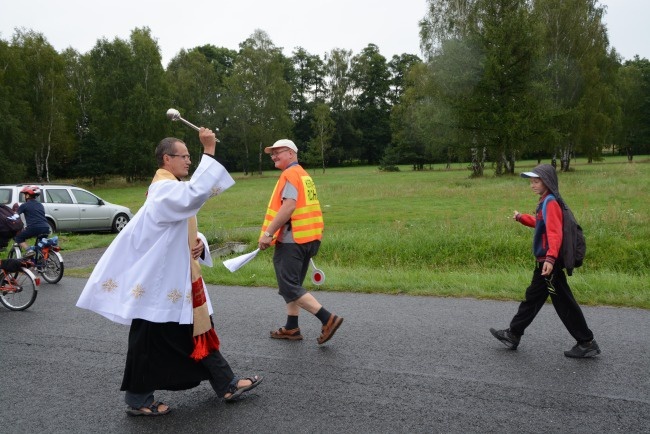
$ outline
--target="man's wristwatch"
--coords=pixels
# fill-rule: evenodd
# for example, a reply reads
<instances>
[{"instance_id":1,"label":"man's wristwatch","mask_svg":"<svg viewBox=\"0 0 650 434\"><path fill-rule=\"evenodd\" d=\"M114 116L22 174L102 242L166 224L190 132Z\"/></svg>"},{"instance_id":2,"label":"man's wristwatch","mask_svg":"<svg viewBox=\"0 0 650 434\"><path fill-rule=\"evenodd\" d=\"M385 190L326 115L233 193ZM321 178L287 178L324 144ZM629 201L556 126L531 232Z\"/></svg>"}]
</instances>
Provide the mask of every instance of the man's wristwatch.
<instances>
[{"instance_id":1,"label":"man's wristwatch","mask_svg":"<svg viewBox=\"0 0 650 434\"><path fill-rule=\"evenodd\" d=\"M264 234L265 237L272 237L272 234L268 233L270 232L265 231Z\"/></svg>"}]
</instances>

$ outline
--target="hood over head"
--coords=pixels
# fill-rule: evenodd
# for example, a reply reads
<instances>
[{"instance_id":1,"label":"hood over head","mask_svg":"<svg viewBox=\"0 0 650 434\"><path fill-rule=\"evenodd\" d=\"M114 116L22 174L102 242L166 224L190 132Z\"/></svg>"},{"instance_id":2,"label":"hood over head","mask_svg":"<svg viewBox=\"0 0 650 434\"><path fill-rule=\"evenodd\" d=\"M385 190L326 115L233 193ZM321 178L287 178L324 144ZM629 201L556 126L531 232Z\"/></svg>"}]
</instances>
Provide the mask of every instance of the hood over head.
<instances>
[{"instance_id":1,"label":"hood over head","mask_svg":"<svg viewBox=\"0 0 650 434\"><path fill-rule=\"evenodd\" d=\"M552 165L548 164L540 164L531 171L521 173L520 176L526 178L540 178L545 185L549 190L556 198L556 199L561 200L559 189L559 185L556 170Z\"/></svg>"}]
</instances>

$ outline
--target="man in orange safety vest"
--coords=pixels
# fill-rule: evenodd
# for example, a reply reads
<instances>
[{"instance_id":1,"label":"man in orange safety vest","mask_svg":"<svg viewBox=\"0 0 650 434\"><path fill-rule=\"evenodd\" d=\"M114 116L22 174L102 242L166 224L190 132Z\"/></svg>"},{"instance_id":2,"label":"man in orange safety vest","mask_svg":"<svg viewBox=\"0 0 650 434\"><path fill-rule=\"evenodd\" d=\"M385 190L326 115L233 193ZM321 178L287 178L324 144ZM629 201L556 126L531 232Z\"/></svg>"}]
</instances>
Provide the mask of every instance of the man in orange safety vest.
<instances>
[{"instance_id":1,"label":"man in orange safety vest","mask_svg":"<svg viewBox=\"0 0 650 434\"><path fill-rule=\"evenodd\" d=\"M262 227L258 245L261 251L275 244L273 261L280 294L285 300L287 308L287 323L277 330L271 331L270 337L276 339L299 340L304 339L297 322L301 308L316 316L322 322L322 331L317 340L320 345L330 340L342 323L343 318L327 311L302 285L306 276L311 258L317 254L320 246L324 226L322 214L314 182L307 172L299 165L297 157L298 149L292 140L282 139L264 149L265 153L270 154L276 168L282 170L271 197Z\"/></svg>"}]
</instances>

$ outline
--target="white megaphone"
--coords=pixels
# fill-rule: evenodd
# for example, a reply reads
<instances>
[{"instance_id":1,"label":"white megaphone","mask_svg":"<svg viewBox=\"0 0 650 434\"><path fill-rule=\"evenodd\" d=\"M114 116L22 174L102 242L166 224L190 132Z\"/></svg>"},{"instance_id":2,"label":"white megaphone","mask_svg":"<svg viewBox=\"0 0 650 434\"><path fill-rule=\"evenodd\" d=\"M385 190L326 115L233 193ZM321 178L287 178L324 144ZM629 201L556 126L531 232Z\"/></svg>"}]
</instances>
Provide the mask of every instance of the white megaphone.
<instances>
[{"instance_id":1,"label":"white megaphone","mask_svg":"<svg viewBox=\"0 0 650 434\"><path fill-rule=\"evenodd\" d=\"M320 285L324 283L325 279L325 275L323 271L317 268L316 267L314 263L313 259L310 258L310 261L313 268L313 270L311 278L312 283L316 285Z\"/></svg>"}]
</instances>

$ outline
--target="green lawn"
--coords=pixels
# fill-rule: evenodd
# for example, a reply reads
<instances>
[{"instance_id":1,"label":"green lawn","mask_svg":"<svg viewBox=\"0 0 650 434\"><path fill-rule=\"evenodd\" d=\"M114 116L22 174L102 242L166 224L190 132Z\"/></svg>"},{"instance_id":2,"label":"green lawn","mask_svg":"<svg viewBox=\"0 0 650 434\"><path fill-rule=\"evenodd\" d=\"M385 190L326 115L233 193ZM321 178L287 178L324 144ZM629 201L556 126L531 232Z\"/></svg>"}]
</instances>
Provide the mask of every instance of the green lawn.
<instances>
[{"instance_id":1,"label":"green lawn","mask_svg":"<svg viewBox=\"0 0 650 434\"><path fill-rule=\"evenodd\" d=\"M318 289L307 280L307 286L314 290L372 292L520 300L532 274L531 230L513 221L511 211L533 212L537 199L523 178L510 176L469 179L465 165L454 165L450 171L439 165L428 171L414 172L407 165L399 172L382 172L373 166L310 171L316 183L326 225L323 243L315 262L326 273L326 283ZM569 281L579 301L585 304L650 308L649 270L650 260L650 159L638 156L632 165L619 157L609 157L604 161L588 165L583 158L572 161L573 172L560 174L560 191L573 210L587 237L587 258L584 266L576 271ZM248 251L254 249L265 209L279 172L269 171L260 176L246 176L235 172L236 185L204 206L199 215L200 230L216 245L234 241L248 243ZM204 269L205 280L213 284L252 286L276 286L271 262L272 252L268 250L234 274L218 263L213 269ZM109 201L129 206L135 212L144 201L147 184L125 186L114 182L110 185L96 187L91 190ZM61 234L62 246L69 250L108 245L114 236L103 234L81 235ZM534 167L535 161L518 162L517 173Z\"/></svg>"}]
</instances>

